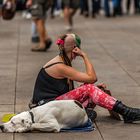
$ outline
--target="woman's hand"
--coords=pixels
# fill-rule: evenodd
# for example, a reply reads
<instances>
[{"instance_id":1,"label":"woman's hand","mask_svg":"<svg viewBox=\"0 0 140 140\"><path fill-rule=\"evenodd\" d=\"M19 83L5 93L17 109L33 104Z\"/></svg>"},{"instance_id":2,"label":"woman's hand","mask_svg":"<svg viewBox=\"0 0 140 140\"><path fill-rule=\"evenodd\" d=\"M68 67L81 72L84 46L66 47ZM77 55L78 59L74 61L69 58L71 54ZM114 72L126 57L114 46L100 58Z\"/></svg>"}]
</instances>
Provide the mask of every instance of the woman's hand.
<instances>
[{"instance_id":1,"label":"woman's hand","mask_svg":"<svg viewBox=\"0 0 140 140\"><path fill-rule=\"evenodd\" d=\"M96 86L99 88L107 89L106 88L106 84L102 83L101 83Z\"/></svg>"},{"instance_id":2,"label":"woman's hand","mask_svg":"<svg viewBox=\"0 0 140 140\"><path fill-rule=\"evenodd\" d=\"M76 56L80 56L83 57L85 54L82 50L77 47L76 47L72 50L72 54L73 52Z\"/></svg>"}]
</instances>

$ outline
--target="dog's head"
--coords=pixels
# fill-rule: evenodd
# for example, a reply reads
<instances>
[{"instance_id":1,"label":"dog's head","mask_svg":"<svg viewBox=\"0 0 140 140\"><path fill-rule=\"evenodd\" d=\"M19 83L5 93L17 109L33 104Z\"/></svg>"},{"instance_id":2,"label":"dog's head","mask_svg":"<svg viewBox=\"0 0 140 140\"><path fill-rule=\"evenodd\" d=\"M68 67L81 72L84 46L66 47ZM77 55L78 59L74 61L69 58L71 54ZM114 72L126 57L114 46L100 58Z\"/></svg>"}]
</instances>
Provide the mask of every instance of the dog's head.
<instances>
[{"instance_id":1,"label":"dog's head","mask_svg":"<svg viewBox=\"0 0 140 140\"><path fill-rule=\"evenodd\" d=\"M25 132L30 130L32 123L31 117L29 113L30 112L23 112L19 114L16 114L18 115L12 117L9 122L5 123L1 125L0 126L0 130L1 128L2 132Z\"/></svg>"}]
</instances>

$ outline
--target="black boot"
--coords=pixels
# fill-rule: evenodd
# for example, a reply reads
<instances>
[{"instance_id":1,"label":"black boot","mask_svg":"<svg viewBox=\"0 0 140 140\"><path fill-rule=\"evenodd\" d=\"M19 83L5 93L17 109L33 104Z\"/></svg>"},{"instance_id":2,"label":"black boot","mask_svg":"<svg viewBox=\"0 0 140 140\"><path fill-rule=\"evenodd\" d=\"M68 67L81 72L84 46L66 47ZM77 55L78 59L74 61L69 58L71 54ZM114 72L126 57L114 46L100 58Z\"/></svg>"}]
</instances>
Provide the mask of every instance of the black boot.
<instances>
[{"instance_id":1,"label":"black boot","mask_svg":"<svg viewBox=\"0 0 140 140\"><path fill-rule=\"evenodd\" d=\"M88 116L89 120L90 119L93 123L96 118L97 116L97 113L92 109L94 108L86 108L86 112Z\"/></svg>"},{"instance_id":2,"label":"black boot","mask_svg":"<svg viewBox=\"0 0 140 140\"><path fill-rule=\"evenodd\" d=\"M140 109L134 108L129 107L121 103L123 102L120 101L116 101L116 103L113 108L113 112L114 111L122 115L124 120L124 123L131 123L135 121L140 121Z\"/></svg>"}]
</instances>

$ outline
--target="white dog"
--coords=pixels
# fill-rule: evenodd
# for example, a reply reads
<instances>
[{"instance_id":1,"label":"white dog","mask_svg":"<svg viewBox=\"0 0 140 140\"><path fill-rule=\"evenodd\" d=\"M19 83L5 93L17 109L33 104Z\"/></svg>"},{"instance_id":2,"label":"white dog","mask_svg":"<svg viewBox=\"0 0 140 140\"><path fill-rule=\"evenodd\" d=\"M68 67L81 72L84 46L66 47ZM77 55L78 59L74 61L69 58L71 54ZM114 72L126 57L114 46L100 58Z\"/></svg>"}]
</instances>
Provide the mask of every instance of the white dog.
<instances>
[{"instance_id":1,"label":"white dog","mask_svg":"<svg viewBox=\"0 0 140 140\"><path fill-rule=\"evenodd\" d=\"M88 117L85 110L79 102L72 100L54 100L56 101L52 101L40 106L34 108L29 111L26 111L16 115L17 116L12 117L10 121L1 125L0 126L0 130L1 128L2 132L25 132L29 131L36 130L47 132L60 132L61 129L77 127L82 126L86 124L88 120Z\"/></svg>"}]
</instances>

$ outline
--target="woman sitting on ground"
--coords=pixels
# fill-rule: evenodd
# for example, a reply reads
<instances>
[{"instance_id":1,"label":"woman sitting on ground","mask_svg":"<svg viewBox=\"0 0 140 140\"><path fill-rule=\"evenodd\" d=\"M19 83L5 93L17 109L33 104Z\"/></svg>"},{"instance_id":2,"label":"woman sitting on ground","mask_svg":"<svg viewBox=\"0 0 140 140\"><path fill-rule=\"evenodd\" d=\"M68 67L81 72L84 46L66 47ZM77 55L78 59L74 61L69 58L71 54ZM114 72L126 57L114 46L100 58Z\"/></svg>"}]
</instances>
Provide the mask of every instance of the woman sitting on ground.
<instances>
[{"instance_id":1,"label":"woman sitting on ground","mask_svg":"<svg viewBox=\"0 0 140 140\"><path fill-rule=\"evenodd\" d=\"M139 121L140 119L140 109L132 108L125 105L122 102L107 94L96 86L94 84L97 80L96 74L93 66L86 53L80 49L81 42L80 37L74 34L67 34L62 36L57 40L57 44L58 46L60 51L59 55L58 55L44 65L42 69L40 71L36 80L32 101L32 104L30 104L30 109L35 103L35 106L41 104L45 101L46 102L53 100L67 100L71 99L76 100L83 104L84 107L87 107L90 102L105 108L116 112L120 114L123 118L125 123L131 123L135 121ZM72 67L71 62L78 56L82 58L86 68L86 72L81 72ZM73 81L76 81L84 83L84 84L79 87L74 89L74 86Z\"/></svg>"}]
</instances>

